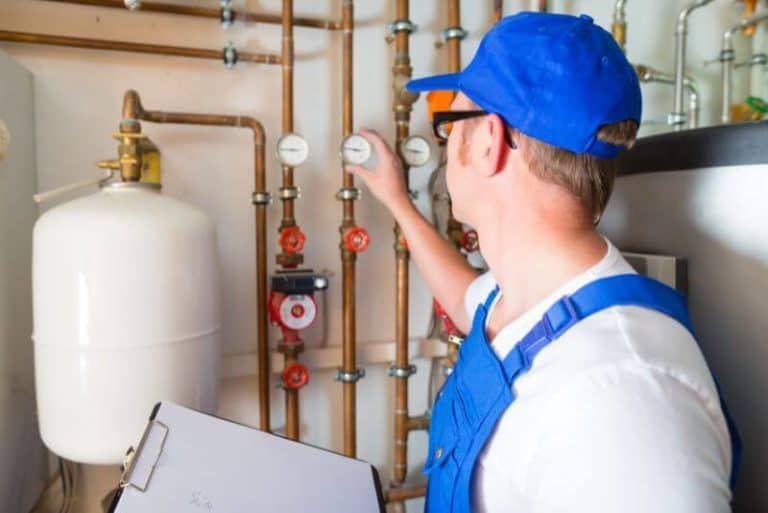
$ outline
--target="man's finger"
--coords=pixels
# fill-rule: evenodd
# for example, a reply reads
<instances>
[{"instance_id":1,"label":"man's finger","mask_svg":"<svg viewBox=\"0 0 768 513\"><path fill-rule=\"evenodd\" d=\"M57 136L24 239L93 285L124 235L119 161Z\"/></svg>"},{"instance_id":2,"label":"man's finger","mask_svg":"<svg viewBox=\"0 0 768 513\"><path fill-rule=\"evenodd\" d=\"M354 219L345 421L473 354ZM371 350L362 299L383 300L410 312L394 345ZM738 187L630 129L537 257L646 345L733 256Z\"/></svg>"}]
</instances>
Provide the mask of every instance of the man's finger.
<instances>
[{"instance_id":1,"label":"man's finger","mask_svg":"<svg viewBox=\"0 0 768 513\"><path fill-rule=\"evenodd\" d=\"M389 146L380 134L374 130L363 128L358 131L362 135L373 145L376 151L380 155L384 155L392 152Z\"/></svg>"}]
</instances>

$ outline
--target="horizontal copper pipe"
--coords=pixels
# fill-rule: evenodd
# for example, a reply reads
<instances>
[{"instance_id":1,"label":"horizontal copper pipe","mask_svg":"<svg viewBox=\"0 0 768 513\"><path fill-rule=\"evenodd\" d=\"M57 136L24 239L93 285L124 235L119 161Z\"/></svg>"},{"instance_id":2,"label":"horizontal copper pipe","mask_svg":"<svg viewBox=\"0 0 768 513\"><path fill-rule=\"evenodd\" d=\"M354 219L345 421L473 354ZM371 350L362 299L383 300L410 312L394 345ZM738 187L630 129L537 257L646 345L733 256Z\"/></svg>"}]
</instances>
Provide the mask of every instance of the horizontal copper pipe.
<instances>
[{"instance_id":1,"label":"horizontal copper pipe","mask_svg":"<svg viewBox=\"0 0 768 513\"><path fill-rule=\"evenodd\" d=\"M139 94L135 91L129 89L124 96L122 115L124 121L139 120L157 123L249 128L252 132L254 141L254 192L266 194L265 133L263 127L259 121L249 116L184 113L144 110ZM260 429L269 433L271 424L270 417L270 404L268 336L267 301L267 228L266 205L257 203L255 214L256 263L257 313L257 325L258 383L260 418Z\"/></svg>"},{"instance_id":2,"label":"horizontal copper pipe","mask_svg":"<svg viewBox=\"0 0 768 513\"><path fill-rule=\"evenodd\" d=\"M385 500L387 503L394 502L401 502L406 500L424 497L426 494L426 487L407 488L391 488L385 492Z\"/></svg>"},{"instance_id":3,"label":"horizontal copper pipe","mask_svg":"<svg viewBox=\"0 0 768 513\"><path fill-rule=\"evenodd\" d=\"M423 415L421 416L413 417L409 417L406 422L406 429L408 432L428 430L430 422L430 417L427 415Z\"/></svg>"},{"instance_id":4,"label":"horizontal copper pipe","mask_svg":"<svg viewBox=\"0 0 768 513\"><path fill-rule=\"evenodd\" d=\"M116 51L195 58L216 60L223 61L223 50L217 50L127 42L41 34L0 30L0 41L91 49ZM269 54L261 54L246 52L238 52L238 61L245 62L271 64L279 64L281 60L280 56Z\"/></svg>"},{"instance_id":5,"label":"horizontal copper pipe","mask_svg":"<svg viewBox=\"0 0 768 513\"><path fill-rule=\"evenodd\" d=\"M148 2L143 2L138 11L190 16L194 17L220 19L221 15L221 10L217 8ZM247 22L258 23L281 24L283 18L279 14L265 14L234 10L236 20L243 20ZM308 17L293 17L293 24L297 26L330 30L339 30L341 25L337 22ZM123 0L46 0L53 2L123 9L126 10Z\"/></svg>"}]
</instances>

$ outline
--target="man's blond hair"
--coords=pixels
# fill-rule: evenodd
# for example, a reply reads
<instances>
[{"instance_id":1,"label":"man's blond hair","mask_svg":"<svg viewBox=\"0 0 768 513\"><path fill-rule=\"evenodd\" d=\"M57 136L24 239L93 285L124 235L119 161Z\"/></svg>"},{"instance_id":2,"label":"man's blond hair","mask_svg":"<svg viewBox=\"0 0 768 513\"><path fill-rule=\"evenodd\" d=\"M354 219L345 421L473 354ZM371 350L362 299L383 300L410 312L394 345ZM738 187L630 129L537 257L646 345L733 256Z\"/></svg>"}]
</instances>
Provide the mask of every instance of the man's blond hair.
<instances>
[{"instance_id":1,"label":"man's blond hair","mask_svg":"<svg viewBox=\"0 0 768 513\"><path fill-rule=\"evenodd\" d=\"M617 160L600 158L585 154L577 154L567 150L553 146L515 131L515 138L531 171L540 179L559 185L578 198L584 207L593 217L596 222L603 212L613 189L617 168ZM635 121L628 120L614 124L601 127L598 133L598 140L630 148L636 140L638 125Z\"/></svg>"}]
</instances>

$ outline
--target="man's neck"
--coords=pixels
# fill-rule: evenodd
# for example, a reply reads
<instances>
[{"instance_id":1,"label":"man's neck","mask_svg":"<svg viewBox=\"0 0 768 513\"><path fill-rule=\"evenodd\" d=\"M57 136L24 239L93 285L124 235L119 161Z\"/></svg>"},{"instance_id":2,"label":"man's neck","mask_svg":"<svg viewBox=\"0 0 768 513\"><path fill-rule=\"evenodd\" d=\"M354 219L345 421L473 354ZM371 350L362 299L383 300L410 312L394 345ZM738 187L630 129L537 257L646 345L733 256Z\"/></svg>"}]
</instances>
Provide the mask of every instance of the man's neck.
<instances>
[{"instance_id":1,"label":"man's neck","mask_svg":"<svg viewBox=\"0 0 768 513\"><path fill-rule=\"evenodd\" d=\"M498 224L487 229L490 234L480 233L480 238L483 243L483 255L502 292L494 318L502 326L508 324L533 307L571 279L583 273L595 265L606 255L607 243L593 227L557 229L533 226L528 230L506 229Z\"/></svg>"}]
</instances>

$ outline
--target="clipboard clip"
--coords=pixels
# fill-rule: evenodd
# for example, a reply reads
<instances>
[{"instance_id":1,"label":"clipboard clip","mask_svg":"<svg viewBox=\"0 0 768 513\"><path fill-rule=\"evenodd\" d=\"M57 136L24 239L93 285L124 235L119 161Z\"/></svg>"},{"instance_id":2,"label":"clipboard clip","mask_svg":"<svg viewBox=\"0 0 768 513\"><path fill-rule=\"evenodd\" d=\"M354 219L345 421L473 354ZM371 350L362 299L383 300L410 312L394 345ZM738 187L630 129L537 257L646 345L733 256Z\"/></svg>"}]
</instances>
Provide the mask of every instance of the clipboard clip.
<instances>
[{"instance_id":1,"label":"clipboard clip","mask_svg":"<svg viewBox=\"0 0 768 513\"><path fill-rule=\"evenodd\" d=\"M169 432L169 427L158 420L151 419L145 429L137 449L130 447L124 460L124 469L120 481L120 488L132 487L141 492L146 492L160 457L164 449ZM151 438L152 445L157 447L154 457L147 471L145 471L146 476L138 483L133 481L135 471L143 452ZM156 436L160 436L159 443L156 439ZM157 434L158 429L162 434ZM143 463L142 467L147 467Z\"/></svg>"}]
</instances>

